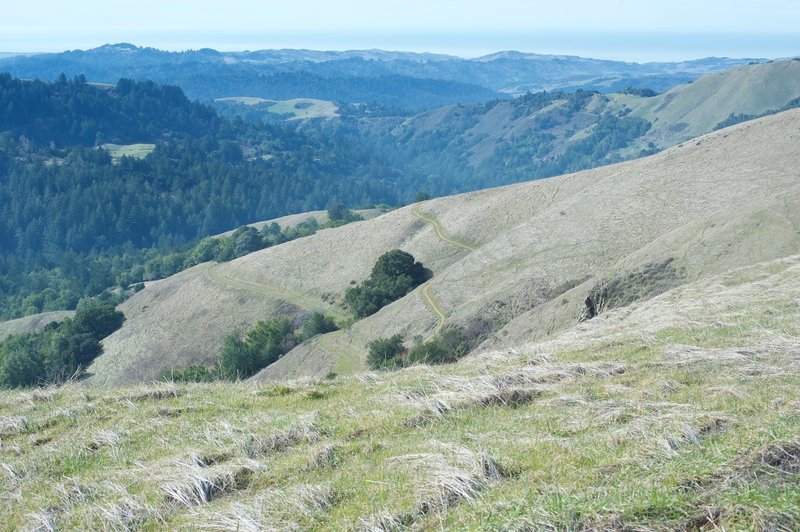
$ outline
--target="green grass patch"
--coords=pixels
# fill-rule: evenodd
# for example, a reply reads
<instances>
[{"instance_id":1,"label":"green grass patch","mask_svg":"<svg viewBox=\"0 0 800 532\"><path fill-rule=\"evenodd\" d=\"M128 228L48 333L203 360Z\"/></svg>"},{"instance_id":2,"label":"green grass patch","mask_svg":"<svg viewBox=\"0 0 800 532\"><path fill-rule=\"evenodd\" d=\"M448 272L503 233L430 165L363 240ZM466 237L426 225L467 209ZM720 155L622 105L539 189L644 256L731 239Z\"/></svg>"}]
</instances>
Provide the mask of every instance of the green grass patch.
<instances>
[{"instance_id":1,"label":"green grass patch","mask_svg":"<svg viewBox=\"0 0 800 532\"><path fill-rule=\"evenodd\" d=\"M155 150L155 144L148 144L142 143L140 144L119 145L117 144L104 144L101 147L110 153L113 161L118 161L123 157L131 157L137 159L143 159Z\"/></svg>"}]
</instances>

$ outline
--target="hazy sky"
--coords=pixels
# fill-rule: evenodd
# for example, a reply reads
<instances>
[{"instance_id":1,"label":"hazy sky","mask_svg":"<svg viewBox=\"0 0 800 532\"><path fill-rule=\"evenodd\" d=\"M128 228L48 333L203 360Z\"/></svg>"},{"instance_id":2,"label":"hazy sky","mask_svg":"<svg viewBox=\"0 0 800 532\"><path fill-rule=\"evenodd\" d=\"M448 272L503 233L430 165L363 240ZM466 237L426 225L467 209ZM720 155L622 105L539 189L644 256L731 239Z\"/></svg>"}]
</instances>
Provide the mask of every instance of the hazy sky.
<instances>
[{"instance_id":1,"label":"hazy sky","mask_svg":"<svg viewBox=\"0 0 800 532\"><path fill-rule=\"evenodd\" d=\"M106 43L125 42L171 50L208 47L224 50L279 48L345 49L364 48L443 52L470 57L507 49L545 53L560 53L634 60L682 59L713 55L760 57L800 56L800 0L670 0L657 2L626 0L527 0L284 0L280 1L204 0L138 0L134 2L107 0L51 0L5 1L0 13L0 51L55 51L93 47Z\"/></svg>"}]
</instances>

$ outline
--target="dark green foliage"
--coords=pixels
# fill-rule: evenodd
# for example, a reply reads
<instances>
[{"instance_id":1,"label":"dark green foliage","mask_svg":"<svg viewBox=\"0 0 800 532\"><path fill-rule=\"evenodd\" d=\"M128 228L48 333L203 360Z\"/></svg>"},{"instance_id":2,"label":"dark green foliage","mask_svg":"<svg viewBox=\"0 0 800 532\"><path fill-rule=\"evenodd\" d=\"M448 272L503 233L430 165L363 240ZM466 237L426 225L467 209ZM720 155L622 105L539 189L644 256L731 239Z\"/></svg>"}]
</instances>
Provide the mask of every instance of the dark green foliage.
<instances>
[{"instance_id":1,"label":"dark green foliage","mask_svg":"<svg viewBox=\"0 0 800 532\"><path fill-rule=\"evenodd\" d=\"M746 114L740 114L732 113L724 120L718 123L714 128L715 131L720 129L738 124L744 122L767 116L799 107L800 107L800 98L795 98L779 109L772 109L758 115Z\"/></svg>"},{"instance_id":2,"label":"dark green foliage","mask_svg":"<svg viewBox=\"0 0 800 532\"><path fill-rule=\"evenodd\" d=\"M569 96L558 91L554 92L541 91L543 92L533 93L528 92L524 95L513 100L513 105L514 111L512 117L516 119L521 117L530 115L546 107L555 101L561 99L567 99Z\"/></svg>"},{"instance_id":3,"label":"dark green foliage","mask_svg":"<svg viewBox=\"0 0 800 532\"><path fill-rule=\"evenodd\" d=\"M464 327L451 325L446 327L435 337L427 341L417 343L407 354L399 334L390 338L378 339L369 344L368 364L372 369L405 367L415 364L445 364L455 362L472 352L477 346L491 334L493 328L480 319Z\"/></svg>"},{"instance_id":4,"label":"dark green foliage","mask_svg":"<svg viewBox=\"0 0 800 532\"><path fill-rule=\"evenodd\" d=\"M243 379L251 376L277 360L296 345L297 341L292 324L288 319L283 318L269 321L260 321L241 339L236 333L232 333L225 338L224 345L219 358L219 373L221 378L231 380Z\"/></svg>"},{"instance_id":5,"label":"dark green foliage","mask_svg":"<svg viewBox=\"0 0 800 532\"><path fill-rule=\"evenodd\" d=\"M652 89L647 88L635 87L629 86L622 90L620 94L625 94L638 96L648 98L657 96L659 93Z\"/></svg>"},{"instance_id":6,"label":"dark green foliage","mask_svg":"<svg viewBox=\"0 0 800 532\"><path fill-rule=\"evenodd\" d=\"M125 144L160 138L168 131L173 135L198 137L215 134L219 129L219 121L214 112L206 106L189 101L179 87L165 85L161 86L151 81L139 82L121 78L113 89L103 89L87 84L84 77L78 76L71 80L61 77L54 83L15 80L8 74L0 74L0 111L0 131L10 130L32 141L43 144L54 142L57 146L72 145L92 146L98 141Z\"/></svg>"},{"instance_id":7,"label":"dark green foliage","mask_svg":"<svg viewBox=\"0 0 800 532\"><path fill-rule=\"evenodd\" d=\"M89 334L99 339L104 338L120 328L125 320L124 314L116 310L113 305L107 303L91 301L79 307L72 321L72 329L78 332Z\"/></svg>"},{"instance_id":8,"label":"dark green foliage","mask_svg":"<svg viewBox=\"0 0 800 532\"><path fill-rule=\"evenodd\" d=\"M433 339L419 344L412 349L406 360L406 364L420 363L429 364L440 364L453 363L467 355L474 349L487 337L489 332L478 321L467 327L447 326Z\"/></svg>"},{"instance_id":9,"label":"dark green foliage","mask_svg":"<svg viewBox=\"0 0 800 532\"><path fill-rule=\"evenodd\" d=\"M165 371L162 375L162 381L183 382L212 382L219 379L219 369L215 367L211 368L199 364L188 366L182 370L178 371Z\"/></svg>"},{"instance_id":10,"label":"dark green foliage","mask_svg":"<svg viewBox=\"0 0 800 532\"><path fill-rule=\"evenodd\" d=\"M236 230L233 235L233 255L236 257L240 257L263 248L264 244L262 239L258 232L255 228L247 226Z\"/></svg>"},{"instance_id":11,"label":"dark green foliage","mask_svg":"<svg viewBox=\"0 0 800 532\"><path fill-rule=\"evenodd\" d=\"M93 297L115 284L124 286L174 273L189 265L213 258L229 259L254 249L258 244L251 233L218 249L203 249L202 258L182 255L199 239L251 221L322 208L334 201L352 203L395 202L394 186L383 178L363 180L365 174L391 177L395 171L382 167L360 147L314 132L306 133L275 125L247 125L240 120L226 121L204 105L189 102L179 88L121 80L112 89L64 79L51 83L21 81L0 75L0 110L14 108L14 113L0 113L0 320L44 311L73 308L82 297ZM157 144L154 152L142 160L125 157L113 162L105 150L93 147L98 142L144 142Z\"/></svg>"},{"instance_id":12,"label":"dark green foliage","mask_svg":"<svg viewBox=\"0 0 800 532\"><path fill-rule=\"evenodd\" d=\"M332 318L327 316L320 312L316 311L309 316L309 318L303 326L301 336L306 340L318 335L323 334L337 330L338 328L336 324Z\"/></svg>"},{"instance_id":13,"label":"dark green foliage","mask_svg":"<svg viewBox=\"0 0 800 532\"><path fill-rule=\"evenodd\" d=\"M682 269L674 267L674 258L669 258L662 261L647 263L633 270L622 272L608 279L601 281L594 286L585 300L585 308L582 319L590 319L606 310L629 305L635 302L645 300L655 296L683 283L685 279L685 275Z\"/></svg>"},{"instance_id":14,"label":"dark green foliage","mask_svg":"<svg viewBox=\"0 0 800 532\"><path fill-rule=\"evenodd\" d=\"M294 328L291 321L285 318L265 321L260 321L245 335L245 342L258 353L263 368L264 367L274 362L281 356L293 348L297 343L297 339L294 333Z\"/></svg>"},{"instance_id":15,"label":"dark green foliage","mask_svg":"<svg viewBox=\"0 0 800 532\"><path fill-rule=\"evenodd\" d=\"M0 344L0 388L13 388L31 386L46 382L45 363L39 344L31 334L23 336L9 337Z\"/></svg>"},{"instance_id":16,"label":"dark green foliage","mask_svg":"<svg viewBox=\"0 0 800 532\"><path fill-rule=\"evenodd\" d=\"M257 372L262 366L258 350L244 341L236 333L232 333L225 338L223 348L220 354L219 363L219 370L221 377L230 380L237 380L249 377Z\"/></svg>"},{"instance_id":17,"label":"dark green foliage","mask_svg":"<svg viewBox=\"0 0 800 532\"><path fill-rule=\"evenodd\" d=\"M413 256L406 252L399 250L392 250L380 256L373 267L370 278L359 285L348 289L345 294L345 299L352 313L359 319L373 314L386 305L402 297L427 280L431 273L420 263L415 261Z\"/></svg>"},{"instance_id":18,"label":"dark green foliage","mask_svg":"<svg viewBox=\"0 0 800 532\"><path fill-rule=\"evenodd\" d=\"M101 340L119 328L124 320L124 315L108 303L94 302L81 306L73 318L69 318L58 324L54 323L47 326L42 333L11 336L0 342L0 387L7 388L30 386L41 384L62 382L74 376L80 376L82 372L102 351Z\"/></svg>"},{"instance_id":19,"label":"dark green foliage","mask_svg":"<svg viewBox=\"0 0 800 532\"><path fill-rule=\"evenodd\" d=\"M368 344L368 351L367 362L370 368L375 369L379 369L389 367L394 367L400 363L400 357L405 351L402 336L398 334L388 338L380 338L373 341Z\"/></svg>"},{"instance_id":20,"label":"dark green foliage","mask_svg":"<svg viewBox=\"0 0 800 532\"><path fill-rule=\"evenodd\" d=\"M328 209L328 221L325 226L331 227L335 227L356 221L364 220L363 218L357 214L346 208L340 202L334 202Z\"/></svg>"},{"instance_id":21,"label":"dark green foliage","mask_svg":"<svg viewBox=\"0 0 800 532\"><path fill-rule=\"evenodd\" d=\"M372 269L371 275L371 279L376 280L406 276L410 278L412 283L416 286L423 283L428 278L428 274L421 262L416 262L412 255L399 249L395 249L381 255L377 260Z\"/></svg>"}]
</instances>

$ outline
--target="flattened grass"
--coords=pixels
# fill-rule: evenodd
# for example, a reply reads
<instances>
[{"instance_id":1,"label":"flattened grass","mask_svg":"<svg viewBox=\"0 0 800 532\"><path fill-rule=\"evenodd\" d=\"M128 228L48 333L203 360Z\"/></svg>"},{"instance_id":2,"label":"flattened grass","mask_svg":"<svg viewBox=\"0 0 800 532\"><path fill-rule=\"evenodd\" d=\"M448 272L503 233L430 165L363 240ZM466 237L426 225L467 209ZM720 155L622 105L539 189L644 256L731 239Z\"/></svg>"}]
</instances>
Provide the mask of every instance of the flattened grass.
<instances>
[{"instance_id":1,"label":"flattened grass","mask_svg":"<svg viewBox=\"0 0 800 532\"><path fill-rule=\"evenodd\" d=\"M325 529L397 527L460 529L714 528L743 529L800 527L800 370L797 363L800 335L790 324L800 322L800 258L771 263L769 276L727 288L713 280L684 286L629 309L620 309L551 341L473 356L449 366L415 366L401 371L275 384L162 384L115 390L88 390L76 385L44 390L0 393L0 502L0 518L12 529L48 525L62 529L130 528Z\"/></svg>"}]
</instances>

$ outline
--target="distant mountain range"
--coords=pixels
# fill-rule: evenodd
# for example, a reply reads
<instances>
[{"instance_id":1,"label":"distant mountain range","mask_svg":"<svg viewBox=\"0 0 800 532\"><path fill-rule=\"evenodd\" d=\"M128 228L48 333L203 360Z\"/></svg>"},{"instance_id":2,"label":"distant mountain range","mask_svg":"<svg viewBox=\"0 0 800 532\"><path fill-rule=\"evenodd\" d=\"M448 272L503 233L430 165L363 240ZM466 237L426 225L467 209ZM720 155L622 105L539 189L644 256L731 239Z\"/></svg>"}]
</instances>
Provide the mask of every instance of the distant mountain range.
<instances>
[{"instance_id":1,"label":"distant mountain range","mask_svg":"<svg viewBox=\"0 0 800 532\"><path fill-rule=\"evenodd\" d=\"M210 49L170 52L121 43L93 49L31 55L0 56L0 70L21 78L56 79L62 72L71 77L83 74L89 81L114 83L121 78L144 79L181 86L190 98L205 100L235 96L285 99L302 97L393 106L411 110L423 110L451 103L469 103L489 100L503 94L514 95L530 91L582 88L614 93L628 86L649 88L660 92L710 73L763 59L708 58L682 62L658 63L636 63L582 58L573 56L531 54L511 51L501 52L474 59L466 59L447 55L373 50L349 51L276 50L221 52Z\"/></svg>"}]
</instances>

